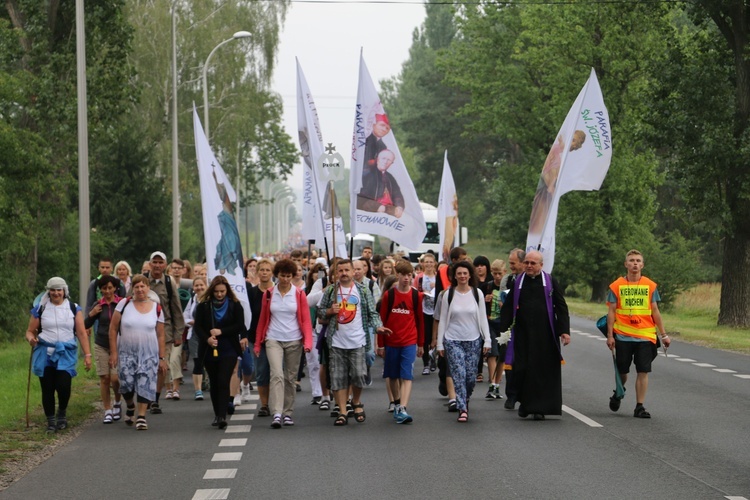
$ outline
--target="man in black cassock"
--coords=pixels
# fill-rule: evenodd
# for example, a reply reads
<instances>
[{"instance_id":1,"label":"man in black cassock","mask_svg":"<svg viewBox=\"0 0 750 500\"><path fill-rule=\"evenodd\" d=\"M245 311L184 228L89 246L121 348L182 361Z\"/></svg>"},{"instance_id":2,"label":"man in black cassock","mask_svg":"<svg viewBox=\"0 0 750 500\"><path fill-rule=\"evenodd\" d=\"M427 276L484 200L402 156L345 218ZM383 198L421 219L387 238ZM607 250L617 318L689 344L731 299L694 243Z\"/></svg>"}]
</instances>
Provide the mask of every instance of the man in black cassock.
<instances>
[{"instance_id":1,"label":"man in black cassock","mask_svg":"<svg viewBox=\"0 0 750 500\"><path fill-rule=\"evenodd\" d=\"M529 251L523 261L525 272L518 276L502 307L500 331L505 331L512 326L512 335L509 347L513 351L512 368L514 381L517 391L517 399L520 403L518 414L523 418L533 414L535 420L543 420L545 415L562 415L561 366L562 358L560 344L567 345L570 341L570 323L567 305L557 282L552 276L542 271L543 257L539 251Z\"/></svg>"}]
</instances>

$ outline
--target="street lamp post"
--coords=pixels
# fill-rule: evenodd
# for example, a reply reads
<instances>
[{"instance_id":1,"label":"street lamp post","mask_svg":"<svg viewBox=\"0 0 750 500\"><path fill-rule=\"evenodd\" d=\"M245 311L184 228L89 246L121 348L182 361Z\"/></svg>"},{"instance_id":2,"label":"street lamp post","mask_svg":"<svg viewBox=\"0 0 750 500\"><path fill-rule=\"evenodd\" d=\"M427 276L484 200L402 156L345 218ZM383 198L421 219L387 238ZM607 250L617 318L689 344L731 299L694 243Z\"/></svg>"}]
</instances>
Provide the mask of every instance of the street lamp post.
<instances>
[{"instance_id":1,"label":"street lamp post","mask_svg":"<svg viewBox=\"0 0 750 500\"><path fill-rule=\"evenodd\" d=\"M173 0L171 7L172 41L172 151L172 253L174 258L180 258L179 208L179 175L178 152L178 136L177 83L176 18L176 5L178 0Z\"/></svg>"},{"instance_id":2,"label":"street lamp post","mask_svg":"<svg viewBox=\"0 0 750 500\"><path fill-rule=\"evenodd\" d=\"M269 190L269 197L274 199L273 205L270 209L270 219L275 219L275 225L272 221L269 225L270 232L269 237L270 244L278 243L279 238L278 234L280 230L279 224L280 222L281 214L278 214L278 210L276 204L277 200L275 198L277 195L284 194L290 189L287 185L282 183L283 184L272 185Z\"/></svg>"},{"instance_id":3,"label":"street lamp post","mask_svg":"<svg viewBox=\"0 0 750 500\"><path fill-rule=\"evenodd\" d=\"M81 299L80 303L85 304L90 277L90 222L89 189L88 146L87 107L86 62L84 14L84 0L76 0L75 5L76 35L77 96L78 140L79 224L79 292Z\"/></svg>"},{"instance_id":4,"label":"street lamp post","mask_svg":"<svg viewBox=\"0 0 750 500\"><path fill-rule=\"evenodd\" d=\"M202 75L203 90L204 112L204 126L205 134L210 144L209 123L209 111L208 98L207 75L207 70L209 66L210 59L217 50L224 45L234 40L251 37L252 33L245 31L239 31L234 33L232 37L219 43L209 54L204 64Z\"/></svg>"}]
</instances>

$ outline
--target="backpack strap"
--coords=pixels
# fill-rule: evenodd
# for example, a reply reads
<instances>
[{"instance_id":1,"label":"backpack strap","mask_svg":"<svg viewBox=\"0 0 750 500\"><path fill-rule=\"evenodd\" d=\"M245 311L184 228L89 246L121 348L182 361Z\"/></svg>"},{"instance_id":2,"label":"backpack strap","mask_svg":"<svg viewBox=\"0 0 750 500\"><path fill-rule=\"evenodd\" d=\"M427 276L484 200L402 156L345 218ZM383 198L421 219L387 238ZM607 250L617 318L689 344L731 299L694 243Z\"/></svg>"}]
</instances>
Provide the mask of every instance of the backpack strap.
<instances>
[{"instance_id":1,"label":"backpack strap","mask_svg":"<svg viewBox=\"0 0 750 500\"><path fill-rule=\"evenodd\" d=\"M454 293L454 288L452 285L448 290L448 305L450 305L453 299ZM472 292L476 302L477 302L478 305L480 301L478 294L477 288L476 287L472 287Z\"/></svg>"},{"instance_id":2,"label":"backpack strap","mask_svg":"<svg viewBox=\"0 0 750 500\"><path fill-rule=\"evenodd\" d=\"M386 291L387 304L386 317L384 323L385 324L387 323L391 313L395 300L395 294L390 292L392 292L392 290L387 290L389 291Z\"/></svg>"},{"instance_id":3,"label":"backpack strap","mask_svg":"<svg viewBox=\"0 0 750 500\"><path fill-rule=\"evenodd\" d=\"M45 309L46 305L40 305L38 310L39 320L39 326L38 333L42 333L42 315ZM78 305L72 301L68 299L70 309L75 321L77 310Z\"/></svg>"},{"instance_id":4,"label":"backpack strap","mask_svg":"<svg viewBox=\"0 0 750 500\"><path fill-rule=\"evenodd\" d=\"M370 279L368 283L369 291L370 289L371 294L375 292L373 292L375 282L373 281L375 280Z\"/></svg>"},{"instance_id":5,"label":"backpack strap","mask_svg":"<svg viewBox=\"0 0 750 500\"><path fill-rule=\"evenodd\" d=\"M121 318L123 314L125 309L131 301L130 297L124 299L124 304L121 311L120 310ZM121 321L119 326L118 324L118 337L121 333L120 328L121 323ZM157 314L159 311L159 309L157 309ZM158 304L156 305L160 307Z\"/></svg>"}]
</instances>

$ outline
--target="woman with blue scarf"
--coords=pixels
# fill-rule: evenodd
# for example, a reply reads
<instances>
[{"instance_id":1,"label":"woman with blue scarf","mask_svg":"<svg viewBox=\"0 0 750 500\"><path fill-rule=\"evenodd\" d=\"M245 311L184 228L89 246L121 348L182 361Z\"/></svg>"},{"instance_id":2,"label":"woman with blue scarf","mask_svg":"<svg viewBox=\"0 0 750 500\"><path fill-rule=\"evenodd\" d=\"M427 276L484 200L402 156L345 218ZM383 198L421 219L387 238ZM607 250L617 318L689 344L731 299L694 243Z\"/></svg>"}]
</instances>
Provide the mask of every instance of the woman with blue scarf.
<instances>
[{"instance_id":1,"label":"woman with blue scarf","mask_svg":"<svg viewBox=\"0 0 750 500\"><path fill-rule=\"evenodd\" d=\"M199 339L199 350L198 357L202 359L210 380L210 392L215 418L212 424L220 429L227 428L226 416L230 398L230 382L237 360L248 345L247 332L245 325L243 308L231 288L226 278L217 275L212 281L194 311L194 333Z\"/></svg>"},{"instance_id":2,"label":"woman with blue scarf","mask_svg":"<svg viewBox=\"0 0 750 500\"><path fill-rule=\"evenodd\" d=\"M76 376L77 352L76 336L80 342L84 353L85 369L89 371L93 363L81 309L78 305L69 301L69 292L65 280L59 277L53 277L48 280L45 293L38 305L31 310L31 317L26 333L26 339L33 348L32 358L33 372L39 377L42 393L42 403L47 422L47 432L53 433L67 428L66 412L71 393L72 377ZM57 416L55 412L55 394L57 394Z\"/></svg>"}]
</instances>

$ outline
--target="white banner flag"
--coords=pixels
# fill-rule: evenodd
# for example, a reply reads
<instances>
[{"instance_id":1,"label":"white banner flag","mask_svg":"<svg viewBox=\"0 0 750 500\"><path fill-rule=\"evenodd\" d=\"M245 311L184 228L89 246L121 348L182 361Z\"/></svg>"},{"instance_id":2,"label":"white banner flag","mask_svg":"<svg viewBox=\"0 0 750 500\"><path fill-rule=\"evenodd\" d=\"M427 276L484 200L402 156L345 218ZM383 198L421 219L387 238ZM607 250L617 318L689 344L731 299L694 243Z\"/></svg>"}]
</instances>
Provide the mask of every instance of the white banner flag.
<instances>
[{"instance_id":1,"label":"white banner flag","mask_svg":"<svg viewBox=\"0 0 750 500\"><path fill-rule=\"evenodd\" d=\"M555 228L560 197L565 193L576 190L599 190L610 165L612 154L611 129L609 117L595 72L592 68L589 79L581 91L558 133L546 159L534 199L527 238L527 251L539 249L544 256L544 271L551 272L554 264L555 244Z\"/></svg>"},{"instance_id":2,"label":"white banner flag","mask_svg":"<svg viewBox=\"0 0 750 500\"><path fill-rule=\"evenodd\" d=\"M199 173L206 257L208 283L217 275L222 275L226 278L235 294L243 305L246 328L250 326L251 316L245 280L243 274L244 261L239 234L235 220L233 202L237 202L237 196L230 182L211 150L194 105L194 129L197 163Z\"/></svg>"},{"instance_id":3,"label":"white banner flag","mask_svg":"<svg viewBox=\"0 0 750 500\"><path fill-rule=\"evenodd\" d=\"M324 200L322 208L326 236L330 252L328 256L329 260L334 257L348 258L347 246L342 217L333 185L333 181L330 180L324 191Z\"/></svg>"},{"instance_id":4,"label":"white banner flag","mask_svg":"<svg viewBox=\"0 0 750 500\"><path fill-rule=\"evenodd\" d=\"M425 221L415 189L402 159L386 114L361 54L360 61L359 82L355 115L350 178L351 234L366 233L382 235L407 248L418 248L427 233Z\"/></svg>"},{"instance_id":5,"label":"white banner flag","mask_svg":"<svg viewBox=\"0 0 750 500\"><path fill-rule=\"evenodd\" d=\"M445 153L438 204L438 225L440 237L440 247L443 261L450 262L449 254L454 245L456 233L458 229L458 202L456 190L449 163L446 149Z\"/></svg>"},{"instance_id":6,"label":"white banner flag","mask_svg":"<svg viewBox=\"0 0 750 500\"><path fill-rule=\"evenodd\" d=\"M321 204L327 179L321 179L315 167L319 158L324 152L322 133L319 123L316 107L311 93L298 60L297 61L297 110L299 143L303 159L303 197L302 220L302 237L306 240L315 240L316 247L324 247L324 236L323 221L320 216Z\"/></svg>"}]
</instances>

